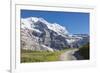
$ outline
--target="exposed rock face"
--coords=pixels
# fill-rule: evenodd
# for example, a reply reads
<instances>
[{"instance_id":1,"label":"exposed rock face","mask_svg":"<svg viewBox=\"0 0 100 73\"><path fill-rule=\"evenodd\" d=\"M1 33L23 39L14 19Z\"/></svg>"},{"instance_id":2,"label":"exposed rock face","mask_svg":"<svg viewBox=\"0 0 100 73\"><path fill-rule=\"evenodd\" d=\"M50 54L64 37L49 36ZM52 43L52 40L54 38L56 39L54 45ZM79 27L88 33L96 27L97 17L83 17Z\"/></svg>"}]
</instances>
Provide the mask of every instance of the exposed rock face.
<instances>
[{"instance_id":1,"label":"exposed rock face","mask_svg":"<svg viewBox=\"0 0 100 73\"><path fill-rule=\"evenodd\" d=\"M70 46L70 48L78 48L88 43L89 41L89 35L85 34L78 34L76 35L72 35L70 36L66 39L68 43Z\"/></svg>"},{"instance_id":2,"label":"exposed rock face","mask_svg":"<svg viewBox=\"0 0 100 73\"><path fill-rule=\"evenodd\" d=\"M21 48L24 49L37 50L40 50L40 46L38 42L38 37L37 39L34 35L33 37L33 33L32 35L33 31L28 29L21 29ZM37 49L37 48L38 48L39 49Z\"/></svg>"},{"instance_id":3,"label":"exposed rock face","mask_svg":"<svg viewBox=\"0 0 100 73\"><path fill-rule=\"evenodd\" d=\"M65 27L58 25L60 24L55 24L55 23L53 24L49 23L43 19L41 18L31 17L29 18L21 19L21 49L25 49L36 50L46 50L51 51L60 50L66 47L70 47L73 48L78 47L88 42L89 40L87 36L83 38L83 36L73 36L75 37L69 36L68 32L65 28Z\"/></svg>"}]
</instances>

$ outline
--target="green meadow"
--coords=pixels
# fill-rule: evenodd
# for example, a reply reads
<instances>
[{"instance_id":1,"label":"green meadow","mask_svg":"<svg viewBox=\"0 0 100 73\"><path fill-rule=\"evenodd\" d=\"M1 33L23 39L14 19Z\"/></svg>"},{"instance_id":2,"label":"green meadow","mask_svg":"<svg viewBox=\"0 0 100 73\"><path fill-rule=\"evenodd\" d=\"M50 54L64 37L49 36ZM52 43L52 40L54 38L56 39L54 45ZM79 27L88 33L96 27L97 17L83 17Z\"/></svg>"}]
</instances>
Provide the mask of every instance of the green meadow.
<instances>
[{"instance_id":1,"label":"green meadow","mask_svg":"<svg viewBox=\"0 0 100 73\"><path fill-rule=\"evenodd\" d=\"M59 56L67 50L68 50L67 48L66 50L56 51L53 52L49 51L39 51L25 50L21 50L21 63L30 62L44 62L55 61L59 61Z\"/></svg>"}]
</instances>

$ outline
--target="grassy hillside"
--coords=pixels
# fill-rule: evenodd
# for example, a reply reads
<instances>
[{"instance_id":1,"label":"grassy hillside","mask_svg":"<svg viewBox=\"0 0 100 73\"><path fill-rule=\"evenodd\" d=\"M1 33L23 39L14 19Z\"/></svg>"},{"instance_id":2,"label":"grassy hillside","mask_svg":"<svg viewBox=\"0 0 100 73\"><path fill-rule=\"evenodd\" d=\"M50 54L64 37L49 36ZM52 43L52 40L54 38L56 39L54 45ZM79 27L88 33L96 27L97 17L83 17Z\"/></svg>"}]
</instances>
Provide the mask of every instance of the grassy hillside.
<instances>
[{"instance_id":1,"label":"grassy hillside","mask_svg":"<svg viewBox=\"0 0 100 73\"><path fill-rule=\"evenodd\" d=\"M37 51L25 50L21 50L21 62L41 62L54 61L58 61L59 60L59 56L61 55L61 53L65 52L63 51L65 50L52 52L48 51Z\"/></svg>"},{"instance_id":2,"label":"grassy hillside","mask_svg":"<svg viewBox=\"0 0 100 73\"><path fill-rule=\"evenodd\" d=\"M80 55L83 56L84 59L89 59L90 57L90 50L89 43L87 43L87 44L81 47L79 51Z\"/></svg>"}]
</instances>

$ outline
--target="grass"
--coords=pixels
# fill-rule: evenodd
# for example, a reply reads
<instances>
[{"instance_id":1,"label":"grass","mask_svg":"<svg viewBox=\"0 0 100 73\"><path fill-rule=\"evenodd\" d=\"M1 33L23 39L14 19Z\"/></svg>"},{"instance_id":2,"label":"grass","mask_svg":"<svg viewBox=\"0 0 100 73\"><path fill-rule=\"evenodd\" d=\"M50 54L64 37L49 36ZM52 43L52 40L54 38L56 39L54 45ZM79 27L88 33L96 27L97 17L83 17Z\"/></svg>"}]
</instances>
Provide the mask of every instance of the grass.
<instances>
[{"instance_id":1,"label":"grass","mask_svg":"<svg viewBox=\"0 0 100 73\"><path fill-rule=\"evenodd\" d=\"M52 52L48 51L39 51L25 50L21 50L21 63L30 62L44 62L55 61L59 61L59 56L67 50L69 49L64 49L64 50Z\"/></svg>"}]
</instances>

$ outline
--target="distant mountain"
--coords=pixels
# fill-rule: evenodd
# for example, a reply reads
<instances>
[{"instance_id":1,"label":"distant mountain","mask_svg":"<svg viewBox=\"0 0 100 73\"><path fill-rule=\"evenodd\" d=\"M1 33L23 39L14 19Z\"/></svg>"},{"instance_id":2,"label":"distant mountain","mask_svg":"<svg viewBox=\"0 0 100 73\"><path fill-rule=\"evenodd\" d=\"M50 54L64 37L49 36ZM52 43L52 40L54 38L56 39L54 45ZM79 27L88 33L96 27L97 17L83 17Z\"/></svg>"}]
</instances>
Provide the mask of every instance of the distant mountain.
<instances>
[{"instance_id":1,"label":"distant mountain","mask_svg":"<svg viewBox=\"0 0 100 73\"><path fill-rule=\"evenodd\" d=\"M64 48L76 48L81 46L85 44L89 41L89 35L80 35L82 36L78 35L70 35L68 31L65 27L60 25L56 23L50 23L45 20L46 19L34 17L30 17L28 18L22 18L21 21L21 49L25 49L36 50L46 50L51 51L60 50Z\"/></svg>"}]
</instances>

